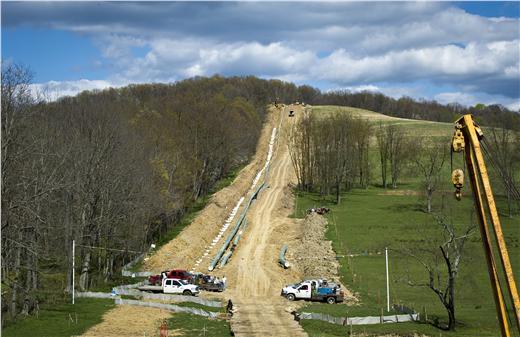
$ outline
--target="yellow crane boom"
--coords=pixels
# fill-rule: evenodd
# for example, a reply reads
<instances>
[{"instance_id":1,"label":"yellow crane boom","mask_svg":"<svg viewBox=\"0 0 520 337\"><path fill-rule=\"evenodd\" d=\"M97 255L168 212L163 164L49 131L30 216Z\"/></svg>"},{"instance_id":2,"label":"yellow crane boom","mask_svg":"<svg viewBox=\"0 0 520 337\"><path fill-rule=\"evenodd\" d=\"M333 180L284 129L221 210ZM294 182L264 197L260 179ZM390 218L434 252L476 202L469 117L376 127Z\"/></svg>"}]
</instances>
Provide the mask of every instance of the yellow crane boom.
<instances>
[{"instance_id":1,"label":"yellow crane boom","mask_svg":"<svg viewBox=\"0 0 520 337\"><path fill-rule=\"evenodd\" d=\"M513 304L517 328L520 333L520 301L509 257L489 179L480 144L483 134L482 130L474 121L471 115L467 114L455 122L455 132L452 142L452 150L457 153L464 150L466 162L473 193L486 260L495 302L502 336L507 337L511 336L506 306L494 256L492 242L486 214L486 209L488 210L490 219L506 282L509 296ZM457 190L456 197L460 200L460 190L462 184L459 172L454 172L452 179Z\"/></svg>"}]
</instances>

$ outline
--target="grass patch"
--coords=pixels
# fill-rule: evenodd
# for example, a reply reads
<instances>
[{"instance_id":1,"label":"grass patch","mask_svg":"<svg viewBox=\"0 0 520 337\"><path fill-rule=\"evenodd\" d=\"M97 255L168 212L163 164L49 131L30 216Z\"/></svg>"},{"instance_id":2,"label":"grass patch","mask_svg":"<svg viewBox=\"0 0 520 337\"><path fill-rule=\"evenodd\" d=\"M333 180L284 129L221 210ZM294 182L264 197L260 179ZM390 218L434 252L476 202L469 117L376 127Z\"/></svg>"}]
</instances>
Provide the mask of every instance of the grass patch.
<instances>
[{"instance_id":1,"label":"grass patch","mask_svg":"<svg viewBox=\"0 0 520 337\"><path fill-rule=\"evenodd\" d=\"M495 330L483 329L476 327L471 328L467 327L459 327L455 332L437 331L433 331L430 325L422 323L399 323L395 324L373 325L356 326L352 326L352 334L358 336L379 336L382 334L390 334L404 336L414 336L414 334L432 336L454 336L468 337L491 336L499 336ZM324 322L312 320L304 320L299 322L310 337L325 337L350 336L350 327L345 327Z\"/></svg>"},{"instance_id":2,"label":"grass patch","mask_svg":"<svg viewBox=\"0 0 520 337\"><path fill-rule=\"evenodd\" d=\"M230 326L226 320L220 319L211 319L184 313L175 313L168 321L168 327L170 331L175 330L179 330L178 332L182 333L182 336L196 336L217 337L232 336Z\"/></svg>"},{"instance_id":3,"label":"grass patch","mask_svg":"<svg viewBox=\"0 0 520 337\"><path fill-rule=\"evenodd\" d=\"M103 314L115 306L113 300L105 299L78 298L75 305L69 304L59 304L46 306L40 310L39 317L31 316L24 319L22 318L2 328L2 336L9 337L68 337L82 334L89 328L101 322Z\"/></svg>"},{"instance_id":4,"label":"grass patch","mask_svg":"<svg viewBox=\"0 0 520 337\"><path fill-rule=\"evenodd\" d=\"M383 188L371 187L366 190L356 190L343 194L341 205L333 203L333 198L323 198L316 194L298 192L293 216L303 217L307 208L322 206L330 207L332 211L328 216L329 224L326 235L339 255L355 254L353 257L339 257L341 279L348 287L359 295L360 304L352 306L311 303L300 311L320 312L338 316L378 316L382 308L386 308L384 247L389 247L390 253L391 303L401 303L420 312L427 311L429 318L437 317L446 321L445 311L431 290L421 287L410 287L404 282L407 277L422 281L427 280L427 275L421 264L398 253L405 247L419 246L429 237L440 233L433 216L422 211L420 200L414 195L385 194ZM456 290L456 307L459 326L455 333L441 333L448 336L499 336L494 305L480 237L478 230L467 243ZM408 323L355 327L354 332L409 334L414 332L437 336L441 331L427 324ZM519 240L520 216L502 219L502 224L510 255L517 280L519 276L520 250ZM469 196L462 201L445 208L444 212L460 229L469 223L473 204ZM345 336L345 329L323 322L303 321L303 325L311 336ZM505 208L505 200L498 196L497 203L499 208Z\"/></svg>"}]
</instances>

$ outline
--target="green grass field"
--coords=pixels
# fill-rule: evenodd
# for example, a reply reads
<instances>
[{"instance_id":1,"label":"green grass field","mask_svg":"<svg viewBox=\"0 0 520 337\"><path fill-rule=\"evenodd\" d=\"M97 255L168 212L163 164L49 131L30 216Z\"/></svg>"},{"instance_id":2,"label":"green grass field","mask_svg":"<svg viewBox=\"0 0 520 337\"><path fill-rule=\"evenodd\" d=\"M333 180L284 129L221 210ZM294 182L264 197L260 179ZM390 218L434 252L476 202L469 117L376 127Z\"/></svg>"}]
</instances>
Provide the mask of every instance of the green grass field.
<instances>
[{"instance_id":1,"label":"green grass field","mask_svg":"<svg viewBox=\"0 0 520 337\"><path fill-rule=\"evenodd\" d=\"M391 303L400 303L413 308L418 312L427 312L429 318L438 317L442 322L448 317L435 294L427 288L409 286L406 281L410 279L423 282L427 280L425 269L415 260L401 252L428 245L429 238L438 237L441 232L434 215L425 213L419 178L413 175L413 169L406 172L397 190L385 189L376 186L380 183L376 164L378 155L375 150L371 155L374 169L372 185L367 189L356 189L343 194L341 205L334 204L334 198L323 198L313 193L298 193L294 216L303 217L307 208L322 206L330 207L332 211L328 216L329 223L327 235L338 255L355 255L338 258L341 265L340 274L343 282L358 295L360 302L356 305L348 306L344 304L332 305L313 303L305 306L301 311L326 313L337 316L378 316L382 308L386 308L385 267L384 248L389 247ZM499 336L496 314L479 231L477 229L467 243L456 287L456 312L458 323L456 331L447 333L428 324L408 323L365 326L353 326L353 333L365 332L370 334L395 333L405 336L415 333L422 333L431 336ZM448 160L441 174L447 178L434 199L434 214L441 214L459 230L476 221L469 185L465 187L463 201L457 202L453 197ZM520 213L511 218L500 216L516 278L520 280ZM448 124L410 121L402 123L414 132L451 139L452 126ZM303 321L302 325L310 336L345 336L346 328L319 321ZM497 203L502 216L505 212L505 199L498 195ZM332 107L312 107L315 113L330 113ZM360 113L359 109L350 110L342 110L348 113ZM386 123L393 121L384 115L383 119ZM375 121L374 112L367 112ZM456 163L461 163L461 158L456 158Z\"/></svg>"},{"instance_id":2,"label":"green grass field","mask_svg":"<svg viewBox=\"0 0 520 337\"><path fill-rule=\"evenodd\" d=\"M113 300L107 299L100 299L78 298L75 305L69 304L58 304L41 310L38 317L33 316L18 319L16 323L12 323L2 328L2 336L7 337L68 337L82 334L90 327L101 322L103 314L115 306Z\"/></svg>"},{"instance_id":3,"label":"green grass field","mask_svg":"<svg viewBox=\"0 0 520 337\"><path fill-rule=\"evenodd\" d=\"M194 315L182 313L175 313L168 321L168 327L170 331L175 330L176 333L180 333L180 336L190 336L221 337L232 336L230 326L228 321L220 319L209 319ZM178 337L178 334L174 335Z\"/></svg>"}]
</instances>

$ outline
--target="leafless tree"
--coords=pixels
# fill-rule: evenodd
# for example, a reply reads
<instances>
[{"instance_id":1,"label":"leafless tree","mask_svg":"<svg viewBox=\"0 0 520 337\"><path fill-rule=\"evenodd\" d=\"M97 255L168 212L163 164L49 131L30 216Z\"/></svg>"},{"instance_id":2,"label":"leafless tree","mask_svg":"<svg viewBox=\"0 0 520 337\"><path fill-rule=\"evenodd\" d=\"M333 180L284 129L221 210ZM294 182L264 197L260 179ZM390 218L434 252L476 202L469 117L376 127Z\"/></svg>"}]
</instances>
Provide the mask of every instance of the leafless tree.
<instances>
[{"instance_id":1,"label":"leafless tree","mask_svg":"<svg viewBox=\"0 0 520 337\"><path fill-rule=\"evenodd\" d=\"M387 180L388 162L390 150L390 145L389 140L387 136L386 127L381 122L376 133L376 137L379 154L380 162L381 173L382 183L383 188L387 188Z\"/></svg>"},{"instance_id":2,"label":"leafless tree","mask_svg":"<svg viewBox=\"0 0 520 337\"><path fill-rule=\"evenodd\" d=\"M440 328L447 330L454 330L456 325L456 283L464 253L465 244L476 228L474 224L470 225L462 231L457 231L456 226L445 219L437 216L436 221L441 230L440 238L431 238L428 244L402 250L404 254L411 257L424 267L427 273L427 282L414 280L407 276L407 283L411 286L427 287L434 292L446 310L448 317L448 324L445 326L441 326L434 322Z\"/></svg>"},{"instance_id":3,"label":"leafless tree","mask_svg":"<svg viewBox=\"0 0 520 337\"><path fill-rule=\"evenodd\" d=\"M422 180L422 184L425 192L426 200L426 210L429 214L432 212L432 203L435 190L436 191L441 180L441 172L444 165L449 147L444 141L432 139L425 140L421 138L416 138L411 141L415 144L415 154L413 158L414 166L418 172Z\"/></svg>"},{"instance_id":4,"label":"leafless tree","mask_svg":"<svg viewBox=\"0 0 520 337\"><path fill-rule=\"evenodd\" d=\"M504 128L491 128L486 134L484 141L483 148L487 157L490 166L498 179L502 183L507 200L509 218L513 217L514 209L514 203L520 201L520 192L517 181L518 177L514 175L520 168L520 136L517 132Z\"/></svg>"}]
</instances>

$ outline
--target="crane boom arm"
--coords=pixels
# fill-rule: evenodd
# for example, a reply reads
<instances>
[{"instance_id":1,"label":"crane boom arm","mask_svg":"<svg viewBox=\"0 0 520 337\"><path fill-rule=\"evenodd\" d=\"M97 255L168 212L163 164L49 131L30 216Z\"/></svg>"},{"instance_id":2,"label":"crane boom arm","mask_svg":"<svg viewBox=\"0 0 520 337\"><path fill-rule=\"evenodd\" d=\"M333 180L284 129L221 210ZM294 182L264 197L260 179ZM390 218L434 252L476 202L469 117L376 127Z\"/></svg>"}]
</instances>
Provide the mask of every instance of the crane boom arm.
<instances>
[{"instance_id":1,"label":"crane boom arm","mask_svg":"<svg viewBox=\"0 0 520 337\"><path fill-rule=\"evenodd\" d=\"M509 295L513 304L517 327L520 333L520 301L512 269L497 210L480 144L483 134L480 128L473 120L472 115L468 114L456 121L455 126L456 131L453 138L452 147L453 151L458 152L465 150L465 159L467 164L481 233L487 264L498 316L502 336L510 337L510 328L508 323L506 305L504 299L493 252L493 248L486 213L487 208L491 222L506 282ZM458 190L460 197L460 187L456 186Z\"/></svg>"}]
</instances>

